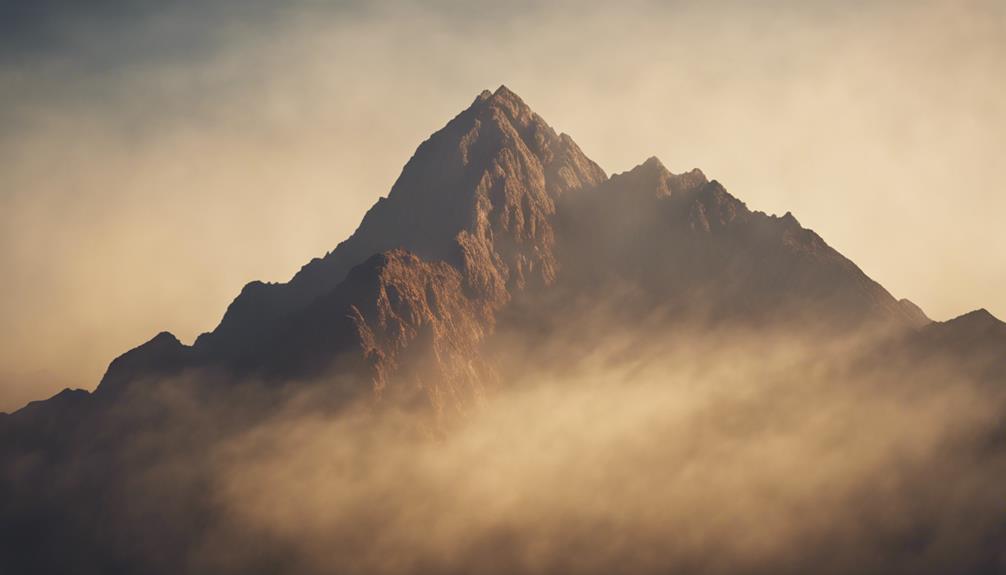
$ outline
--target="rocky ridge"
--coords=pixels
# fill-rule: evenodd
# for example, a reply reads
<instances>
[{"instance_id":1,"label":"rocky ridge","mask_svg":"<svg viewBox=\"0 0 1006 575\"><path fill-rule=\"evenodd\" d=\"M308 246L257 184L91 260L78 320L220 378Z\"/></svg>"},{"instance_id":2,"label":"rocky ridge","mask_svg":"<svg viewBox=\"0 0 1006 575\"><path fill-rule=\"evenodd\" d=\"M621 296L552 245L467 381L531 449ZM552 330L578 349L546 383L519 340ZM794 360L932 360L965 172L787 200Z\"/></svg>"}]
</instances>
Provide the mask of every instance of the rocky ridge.
<instances>
[{"instance_id":1,"label":"rocky ridge","mask_svg":"<svg viewBox=\"0 0 1006 575\"><path fill-rule=\"evenodd\" d=\"M627 293L632 297L615 303L628 318L660 308L677 314L717 321L794 321L847 328L874 322L912 330L930 323L923 312L906 300L899 301L789 213L779 217L752 210L699 170L674 175L654 156L632 170L609 177L566 135L557 133L513 92L502 86L494 92L483 91L470 106L419 146L389 193L370 209L356 231L325 257L312 260L286 284L249 283L229 307L217 329L187 347L165 332L112 362L94 397L112 400L138 381L209 369L279 383L326 380L335 372L353 397L365 392L378 402L390 397L431 408L439 416L464 413L483 400L497 377L485 349L511 299L520 295L527 315L561 321L565 301L615 300L612 294Z\"/></svg>"}]
</instances>

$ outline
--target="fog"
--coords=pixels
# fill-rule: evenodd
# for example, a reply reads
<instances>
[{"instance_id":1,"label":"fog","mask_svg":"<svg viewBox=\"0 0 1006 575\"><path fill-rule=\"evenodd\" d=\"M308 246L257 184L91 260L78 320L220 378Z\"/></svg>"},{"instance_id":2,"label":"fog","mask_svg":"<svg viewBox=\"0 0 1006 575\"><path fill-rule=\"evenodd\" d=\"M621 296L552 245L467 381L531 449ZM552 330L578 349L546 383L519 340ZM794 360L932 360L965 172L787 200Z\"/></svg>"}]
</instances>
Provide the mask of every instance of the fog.
<instances>
[{"instance_id":1,"label":"fog","mask_svg":"<svg viewBox=\"0 0 1006 575\"><path fill-rule=\"evenodd\" d=\"M0 143L0 411L68 387L93 388L111 358L166 328L187 341L213 327L244 281L286 279L311 257L332 249L390 186L416 145L486 89L505 83L611 173L658 155L676 173L697 166L755 209L793 213L899 297L910 297L938 320L981 306L1005 316L999 215L1005 207L999 165L1006 125L1001 62L1006 52L1003 5L985 1L576 3L292 3L282 8L218 0L201 11L177 2L102 3L87 11L50 0L0 19ZM516 294L482 349L495 374L486 394L441 412L395 398L429 397L440 383L433 373L399 373L380 397L367 379L336 371L311 381L263 382L192 369L174 378L137 380L114 402L94 397L65 412L56 402L26 435L5 415L0 466L0 555L3 564L79 573L667 573L996 573L1006 571L1006 427L1006 389L986 369L997 357L911 347L909 332L827 330L803 322L820 310L810 305L800 321L691 324L721 302L688 301L689 320L601 284L585 291L560 273L562 303L509 314L525 294ZM649 267L661 252L634 254Z\"/></svg>"},{"instance_id":2,"label":"fog","mask_svg":"<svg viewBox=\"0 0 1006 575\"><path fill-rule=\"evenodd\" d=\"M375 401L364 384L357 401L332 404L327 397L336 374L268 393L252 382L228 388L205 373L145 385L132 401L124 401L97 424L87 424L85 445L105 445L103 436L118 442L111 452L84 448L52 469L35 460L8 461L7 475L26 481L9 493L24 505L34 497L60 510L61 528L84 534L58 556L84 570L96 556L125 571L244 573L652 573L678 570L693 573L993 573L1006 568L1002 478L1006 457L1001 421L1006 399L1001 387L968 376L968 367L936 355L922 362L898 351L871 356L887 333L810 337L792 326L778 331L620 325L607 315L583 315L567 333L552 334L550 346L522 345L503 330L489 345L502 380L483 403L462 417L435 421L431 411ZM140 424L123 435L116 418ZM104 502L89 515L90 501ZM592 338L576 337L591 328Z\"/></svg>"},{"instance_id":3,"label":"fog","mask_svg":"<svg viewBox=\"0 0 1006 575\"><path fill-rule=\"evenodd\" d=\"M501 367L522 365L481 411L435 438L417 432L416 416L391 409L352 411L336 417L291 413L225 442L216 461L217 503L231 521L223 529L232 537L252 537L281 544L297 566L309 572L407 573L411 572L578 573L685 571L695 573L937 573L1003 569L1000 474L1006 469L1002 441L994 436L1004 407L1002 391L967 382L958 366L930 363L917 371L896 362L884 367L860 361L863 341L857 338L807 343L785 335L681 331L673 337L644 337L614 329L577 362L546 351L535 361L524 351L506 350Z\"/></svg>"},{"instance_id":4,"label":"fog","mask_svg":"<svg viewBox=\"0 0 1006 575\"><path fill-rule=\"evenodd\" d=\"M110 359L166 328L187 341L213 327L245 281L285 281L306 261L331 249L353 230L365 210L387 190L416 145L469 103L479 91L505 83L611 173L658 154L674 172L699 167L757 210L792 212L899 297L909 297L938 320L983 306L1002 317L1006 262L997 250L1004 178L998 169L1006 126L1002 74L1006 18L1001 3L991 1L859 2L748 2L509 3L284 3L240 3L102 2L83 10L69 2L6 3L0 51L0 391L0 410L8 411L67 387L93 388Z\"/></svg>"}]
</instances>

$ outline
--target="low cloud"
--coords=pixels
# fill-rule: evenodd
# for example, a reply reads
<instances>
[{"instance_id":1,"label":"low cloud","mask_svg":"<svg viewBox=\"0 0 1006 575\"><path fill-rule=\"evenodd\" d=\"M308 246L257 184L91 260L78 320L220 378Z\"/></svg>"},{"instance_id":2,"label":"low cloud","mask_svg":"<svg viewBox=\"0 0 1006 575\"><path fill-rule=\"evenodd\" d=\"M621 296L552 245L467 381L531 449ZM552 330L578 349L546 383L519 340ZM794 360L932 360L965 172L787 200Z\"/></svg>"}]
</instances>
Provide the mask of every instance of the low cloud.
<instances>
[{"instance_id":1,"label":"low cloud","mask_svg":"<svg viewBox=\"0 0 1006 575\"><path fill-rule=\"evenodd\" d=\"M1002 473L1006 471L1006 449L999 431L1006 393L965 377L959 365L933 363L916 370L890 356L884 365L861 359L869 341L853 338L803 342L786 334L680 330L661 338L612 326L581 359L556 355L557 347L535 354L511 345L494 350L507 379L483 407L431 434L430 414L371 402L364 387L359 401L325 408L326 385L290 387L283 393L246 383L218 396L205 390L206 376L169 381L145 390L140 404L123 404L120 416L145 423L116 453L117 471L93 473L98 486L78 484L87 451L64 471L56 502L105 492L98 522L82 522L99 549L132 568L210 572L361 573L653 573L679 570L695 573L988 573L1003 569ZM93 559L94 548L67 553ZM162 410L173 416L153 425Z\"/></svg>"}]
</instances>

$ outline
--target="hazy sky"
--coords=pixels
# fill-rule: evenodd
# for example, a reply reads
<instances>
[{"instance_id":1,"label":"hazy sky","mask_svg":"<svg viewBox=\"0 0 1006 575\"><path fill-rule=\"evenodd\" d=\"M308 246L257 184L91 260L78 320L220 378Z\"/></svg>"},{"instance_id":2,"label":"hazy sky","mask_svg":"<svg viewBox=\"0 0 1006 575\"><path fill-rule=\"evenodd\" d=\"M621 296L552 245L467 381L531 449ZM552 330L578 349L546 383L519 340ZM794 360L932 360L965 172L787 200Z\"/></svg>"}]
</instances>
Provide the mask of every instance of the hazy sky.
<instances>
[{"instance_id":1,"label":"hazy sky","mask_svg":"<svg viewBox=\"0 0 1006 575\"><path fill-rule=\"evenodd\" d=\"M285 281L307 260L332 248L353 230L366 209L387 191L416 146L486 89L505 83L558 130L568 132L608 173L624 171L655 154L674 172L699 167L756 210L790 212L898 296L913 299L934 319L946 319L980 306L1006 318L1006 180L1001 159L1006 151L1006 3L997 0L686 2L280 2L225 0L196 3L145 1L0 0L0 399L0 410L9 410L68 386L93 389L111 358L167 329L187 342L213 327L243 284L253 279Z\"/></svg>"}]
</instances>

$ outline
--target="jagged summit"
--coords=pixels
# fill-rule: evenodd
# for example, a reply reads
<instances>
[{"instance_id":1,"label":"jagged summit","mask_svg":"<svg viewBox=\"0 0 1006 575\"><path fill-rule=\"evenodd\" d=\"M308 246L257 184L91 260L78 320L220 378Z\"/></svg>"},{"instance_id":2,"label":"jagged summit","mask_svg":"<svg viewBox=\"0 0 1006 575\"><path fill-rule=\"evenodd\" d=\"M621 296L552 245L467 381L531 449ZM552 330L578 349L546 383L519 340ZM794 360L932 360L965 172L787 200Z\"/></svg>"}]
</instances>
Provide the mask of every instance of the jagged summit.
<instances>
[{"instance_id":1,"label":"jagged summit","mask_svg":"<svg viewBox=\"0 0 1006 575\"><path fill-rule=\"evenodd\" d=\"M495 91L484 89L476 98L475 102L494 100L499 101L509 101L516 102L524 106L523 100L515 93L508 88L505 84L501 84Z\"/></svg>"},{"instance_id":2,"label":"jagged summit","mask_svg":"<svg viewBox=\"0 0 1006 575\"><path fill-rule=\"evenodd\" d=\"M526 103L519 96L504 85L501 85L487 97L481 100L487 105L507 110L514 117L518 117L524 115L536 115Z\"/></svg>"},{"instance_id":3,"label":"jagged summit","mask_svg":"<svg viewBox=\"0 0 1006 575\"><path fill-rule=\"evenodd\" d=\"M504 84L500 84L500 85L493 94L494 96L507 97L512 97L517 98L517 95L513 92Z\"/></svg>"},{"instance_id":4,"label":"jagged summit","mask_svg":"<svg viewBox=\"0 0 1006 575\"><path fill-rule=\"evenodd\" d=\"M532 283L548 283L554 279L556 267L551 247L554 241L549 221L557 197L571 191L600 184L607 176L568 136L560 136L515 94L502 85L493 94L481 93L474 102L419 146L388 194L368 211L356 232L324 257L310 261L286 284L250 283L229 307L216 331L199 337L195 346L214 354L238 354L281 319L309 305L315 298L339 285L350 269L375 253L403 247L426 260L447 262L466 273L468 288L498 305L508 299L508 291Z\"/></svg>"},{"instance_id":5,"label":"jagged summit","mask_svg":"<svg viewBox=\"0 0 1006 575\"><path fill-rule=\"evenodd\" d=\"M564 244L561 250L570 266L570 290L581 290L584 283L604 294L614 291L629 278L641 287L626 304L646 310L664 306L679 308L679 313L762 322L808 316L819 322L823 318L835 326L856 325L866 321L891 322L914 326L928 322L924 315L900 304L884 289L812 231L805 228L789 213L781 218L752 211L715 180L710 180L698 169L675 175L653 156L631 170L615 175L597 188L563 202L561 213Z\"/></svg>"},{"instance_id":6,"label":"jagged summit","mask_svg":"<svg viewBox=\"0 0 1006 575\"><path fill-rule=\"evenodd\" d=\"M518 95L508 88L505 84L502 84L494 90L485 89L477 96L476 101L485 101L494 99L499 100L509 100L519 102L523 105L523 101Z\"/></svg>"},{"instance_id":7,"label":"jagged summit","mask_svg":"<svg viewBox=\"0 0 1006 575\"><path fill-rule=\"evenodd\" d=\"M732 572L732 563L705 559L709 546L668 561L653 552L677 532L656 532L646 497L599 517L576 508L554 521L510 524L524 503L538 504L540 492L499 507L505 524L474 514L439 530L428 552L385 560L388 551L411 547L417 527L458 509L511 485L515 460L531 485L598 467L587 450L576 464L556 466L548 448L574 441L607 462L614 445L641 466L611 480L597 477L584 493L593 496L633 475L654 475L657 486L679 483L677 457L703 472L716 469L722 440L730 452L763 454L736 450L738 437L755 428L804 434L824 430L825 445L878 416L860 439L867 442L891 430L890 405L903 406L908 424L926 428L905 444L940 460L958 451L967 461L994 453L988 476L939 474L935 492L901 480L929 466L894 440L893 475L878 466L886 485L941 505L938 524L880 520L878 537L865 537L867 571L916 573L925 560L957 567L943 551L961 541L960 528L979 506L1002 500L999 476L1006 458L1006 434L998 416L962 383L979 382L997 402L1006 378L1006 326L983 308L946 322L932 322L909 300L898 300L788 212L779 218L753 210L697 169L674 175L656 156L610 179L566 134L558 134L514 93L504 86L480 96L416 149L388 194L370 209L353 235L284 284L248 283L229 307L219 327L187 347L166 331L113 360L95 393L69 389L0 419L0 526L0 556L8 573L394 572L571 571L540 552L540 535L560 531L555 551L563 556L611 533L644 546L605 545L597 566L575 553L572 572L664 572L678 565ZM977 543L990 559L967 572L992 572L1001 561L1002 512ZM686 432L684 450L669 448L665 437L690 426L713 445L711 458L688 459L697 438ZM823 543L825 565L847 534L845 506L836 530L810 531L811 544ZM291 493L315 488L325 509L305 517L289 512ZM781 555L781 572L814 572L816 555ZM858 508L873 471L854 464L852 508ZM890 541L908 568L891 570L873 542ZM945 418L947 407L974 412L991 430ZM941 504L950 491L987 494L952 508ZM774 571L759 551L751 568L733 571ZM579 441L584 426L602 429L598 442ZM471 483L470 466L484 466L488 483ZM516 450L486 460L481 454L512 443ZM530 527L528 543L514 544L514 528ZM771 492L753 511L779 507ZM401 502L418 502L419 513L400 514ZM412 429L443 441L414 443ZM820 406L837 427L819 425ZM272 529L277 524L299 524L296 532ZM730 457L727 474L746 458ZM790 475L789 457L776 471ZM630 418L644 427L624 428Z\"/></svg>"},{"instance_id":8,"label":"jagged summit","mask_svg":"<svg viewBox=\"0 0 1006 575\"><path fill-rule=\"evenodd\" d=\"M663 169L667 170L662 161L656 156L650 156L642 163L638 167L646 168Z\"/></svg>"},{"instance_id":9,"label":"jagged summit","mask_svg":"<svg viewBox=\"0 0 1006 575\"><path fill-rule=\"evenodd\" d=\"M627 190L644 191L660 196L668 196L694 191L709 183L706 177L698 168L679 174L672 174L656 156L651 156L641 164L630 170L619 174L612 175L611 179L614 184Z\"/></svg>"},{"instance_id":10,"label":"jagged summit","mask_svg":"<svg viewBox=\"0 0 1006 575\"><path fill-rule=\"evenodd\" d=\"M389 192L370 208L355 232L324 257L311 260L287 284L249 283L243 288L213 332L204 334L189 348L166 332L113 360L95 395L114 399L141 378L206 367L268 376L278 380L319 374L337 358L356 358L342 365L382 391L400 374L409 374L406 359L433 353L439 378L454 391L468 390L447 402L462 411L467 398L481 394L479 382L493 378L479 366L479 346L491 336L502 311L516 295L551 290L582 301L584 294L604 299L614 286L632 285L633 300L625 305L643 310L675 307L688 314L705 307L714 317L763 321L801 314L850 326L870 320L916 326L930 321L916 306L897 300L788 212L782 218L755 212L697 169L675 175L654 155L633 169L608 177L566 134L558 134L515 93L502 85L494 91L483 90L470 105L418 146ZM429 381L409 384L443 410L445 389Z\"/></svg>"}]
</instances>

